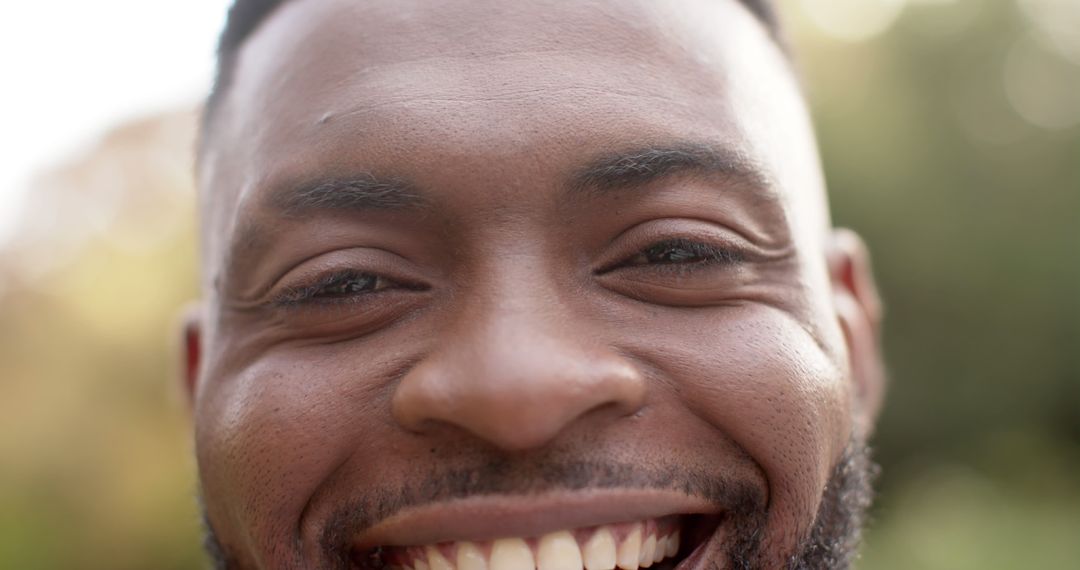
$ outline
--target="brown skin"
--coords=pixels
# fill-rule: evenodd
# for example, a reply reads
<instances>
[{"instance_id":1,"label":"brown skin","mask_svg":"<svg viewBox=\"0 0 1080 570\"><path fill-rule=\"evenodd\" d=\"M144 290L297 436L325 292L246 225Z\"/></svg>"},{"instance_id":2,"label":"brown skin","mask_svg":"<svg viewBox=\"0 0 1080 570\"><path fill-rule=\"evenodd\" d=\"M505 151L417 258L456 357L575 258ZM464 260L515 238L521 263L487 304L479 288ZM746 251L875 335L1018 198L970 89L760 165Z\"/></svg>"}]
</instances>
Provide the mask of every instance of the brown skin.
<instances>
[{"instance_id":1,"label":"brown skin","mask_svg":"<svg viewBox=\"0 0 1080 570\"><path fill-rule=\"evenodd\" d=\"M238 567L279 568L329 566L323 539L342 506L368 496L421 487L438 474L481 464L524 465L501 489L520 498L532 467L585 461L710 474L757 491L769 509L761 551L764 565L777 568L796 550L814 522L830 474L850 439L868 435L882 394L877 301L865 251L853 233L830 231L819 161L803 100L785 57L754 18L733 0L602 2L396 1L296 0L275 13L243 46L236 77L215 117L199 164L204 220L205 303L187 327L187 387L192 394L197 452L208 519ZM407 184L420 208L298 207L288 193L321 181L373 178ZM724 158L733 169L681 167L654 178L616 177L598 189L582 171L624 155L664 147ZM677 238L730 252L723 263L677 262L650 246ZM353 280L314 290L311 284L344 269ZM355 273L378 274L375 293L361 291L374 283ZM354 295L332 287L346 283L362 290Z\"/></svg>"}]
</instances>

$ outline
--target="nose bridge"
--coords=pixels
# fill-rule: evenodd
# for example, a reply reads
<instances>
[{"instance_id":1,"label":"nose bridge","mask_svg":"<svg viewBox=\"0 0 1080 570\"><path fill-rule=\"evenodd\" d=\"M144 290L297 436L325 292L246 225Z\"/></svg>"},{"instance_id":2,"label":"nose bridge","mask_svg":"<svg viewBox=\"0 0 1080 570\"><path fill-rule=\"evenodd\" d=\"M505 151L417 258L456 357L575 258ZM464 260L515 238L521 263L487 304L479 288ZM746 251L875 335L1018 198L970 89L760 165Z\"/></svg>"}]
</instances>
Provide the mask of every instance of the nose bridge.
<instances>
[{"instance_id":1,"label":"nose bridge","mask_svg":"<svg viewBox=\"0 0 1080 570\"><path fill-rule=\"evenodd\" d=\"M634 365L598 340L589 326L558 300L559 296L532 276L532 281L503 274L502 287L486 287L474 294L438 348L403 378L394 396L394 415L406 429L422 432L452 425L506 450L521 450L544 445L580 418L603 408L612 408L614 418L638 410L644 398L644 380Z\"/></svg>"}]
</instances>

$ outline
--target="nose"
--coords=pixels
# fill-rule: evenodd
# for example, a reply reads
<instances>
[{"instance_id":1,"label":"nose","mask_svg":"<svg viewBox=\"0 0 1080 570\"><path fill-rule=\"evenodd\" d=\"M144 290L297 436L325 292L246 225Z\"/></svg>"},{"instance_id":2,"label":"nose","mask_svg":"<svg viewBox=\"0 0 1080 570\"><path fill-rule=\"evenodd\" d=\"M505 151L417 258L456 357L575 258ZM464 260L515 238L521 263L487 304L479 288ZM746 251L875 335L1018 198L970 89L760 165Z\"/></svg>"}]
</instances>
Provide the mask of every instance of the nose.
<instances>
[{"instance_id":1,"label":"nose","mask_svg":"<svg viewBox=\"0 0 1080 570\"><path fill-rule=\"evenodd\" d=\"M418 364L402 379L393 397L393 413L398 423L411 431L422 433L454 426L507 451L521 451L544 446L571 425L588 416L614 418L631 414L640 409L644 400L645 382L639 370L616 352L582 340L582 334L573 334L568 326L556 326L520 315L493 321L474 320L466 330L460 330L436 352Z\"/></svg>"}]
</instances>

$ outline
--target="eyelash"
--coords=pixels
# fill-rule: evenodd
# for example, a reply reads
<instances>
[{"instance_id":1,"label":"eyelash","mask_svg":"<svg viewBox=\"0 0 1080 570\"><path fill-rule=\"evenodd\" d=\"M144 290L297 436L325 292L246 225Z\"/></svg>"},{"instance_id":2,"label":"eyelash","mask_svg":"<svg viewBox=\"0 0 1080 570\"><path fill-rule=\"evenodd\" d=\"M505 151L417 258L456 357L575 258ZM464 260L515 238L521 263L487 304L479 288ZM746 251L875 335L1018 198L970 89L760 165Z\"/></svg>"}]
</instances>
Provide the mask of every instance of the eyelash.
<instances>
[{"instance_id":1,"label":"eyelash","mask_svg":"<svg viewBox=\"0 0 1080 570\"><path fill-rule=\"evenodd\" d=\"M307 303L321 303L332 304L345 303L377 293L381 289L366 292L320 298L318 296L331 287L348 284L352 282L374 279L376 286L387 279L376 274L352 269L346 269L325 274L309 284L289 288L277 295L273 300L273 304L284 307L290 307Z\"/></svg>"},{"instance_id":2,"label":"eyelash","mask_svg":"<svg viewBox=\"0 0 1080 570\"><path fill-rule=\"evenodd\" d=\"M627 261L622 262L611 268L649 266L658 271L677 271L681 273L698 269L704 266L728 266L744 261L745 257L741 252L683 238L674 238L655 243L641 250ZM682 250L699 259L691 261L676 261L633 263L637 259L660 253L669 253L676 250Z\"/></svg>"},{"instance_id":3,"label":"eyelash","mask_svg":"<svg viewBox=\"0 0 1080 570\"><path fill-rule=\"evenodd\" d=\"M640 250L632 256L596 272L600 274L624 268L647 267L656 272L684 275L712 266L730 266L746 260L740 252L682 238L675 238L654 243ZM335 286L347 285L352 282L375 280L375 286L389 280L377 274L351 269L346 269L325 274L309 284L288 288L273 298L274 305L288 308L306 304L340 304L360 301L379 293L383 289L377 288L369 291L323 296L328 289ZM685 262L651 262L647 260L649 255L671 250L684 250L699 260ZM412 287L394 282L397 287L421 291L422 287ZM636 258L646 258L645 263L635 263Z\"/></svg>"}]
</instances>

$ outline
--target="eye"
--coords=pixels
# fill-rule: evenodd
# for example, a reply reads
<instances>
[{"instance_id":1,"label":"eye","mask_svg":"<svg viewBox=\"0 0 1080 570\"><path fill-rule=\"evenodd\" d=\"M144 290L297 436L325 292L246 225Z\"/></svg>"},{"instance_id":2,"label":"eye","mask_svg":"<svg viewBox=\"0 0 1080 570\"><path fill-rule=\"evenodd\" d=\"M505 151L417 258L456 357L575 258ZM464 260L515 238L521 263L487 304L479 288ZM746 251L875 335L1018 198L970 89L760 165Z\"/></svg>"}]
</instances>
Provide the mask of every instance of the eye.
<instances>
[{"instance_id":1,"label":"eye","mask_svg":"<svg viewBox=\"0 0 1080 570\"><path fill-rule=\"evenodd\" d=\"M345 275L333 276L329 282L321 286L312 296L316 298L323 298L328 297L332 298L346 296L354 294L370 292L377 290L381 280L378 276L371 274L358 274L356 275Z\"/></svg>"},{"instance_id":2,"label":"eye","mask_svg":"<svg viewBox=\"0 0 1080 570\"><path fill-rule=\"evenodd\" d=\"M742 260L742 256L738 252L700 242L684 239L670 239L653 244L642 250L625 262L624 266L673 265L700 265L721 264L732 264Z\"/></svg>"},{"instance_id":3,"label":"eye","mask_svg":"<svg viewBox=\"0 0 1080 570\"><path fill-rule=\"evenodd\" d=\"M312 283L290 288L278 295L275 300L277 304L286 306L299 304L324 302L328 303L344 301L373 294L393 286L393 282L376 274L354 270L343 270L322 276Z\"/></svg>"}]
</instances>

